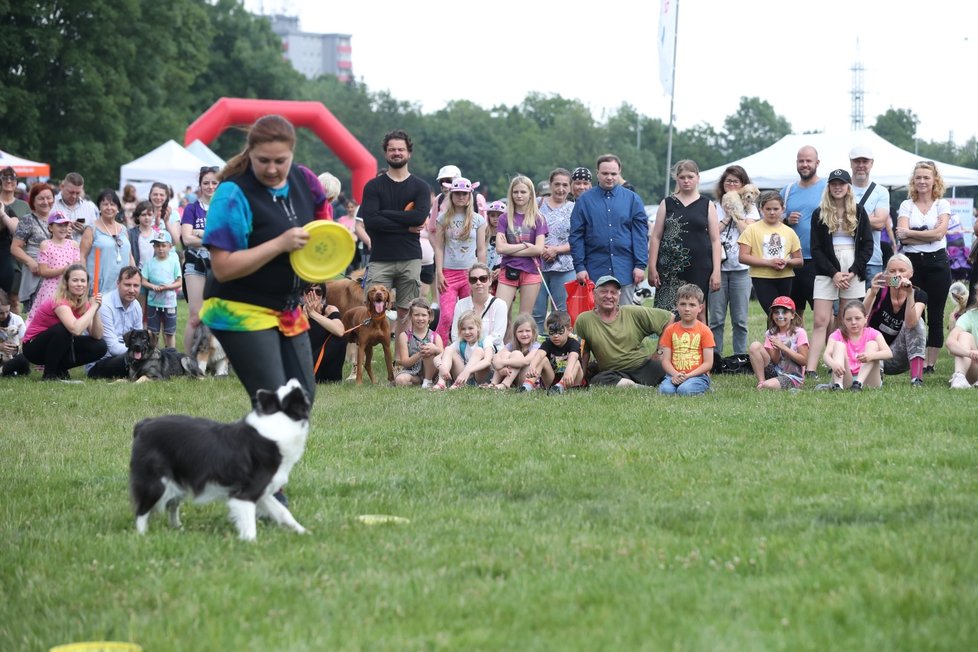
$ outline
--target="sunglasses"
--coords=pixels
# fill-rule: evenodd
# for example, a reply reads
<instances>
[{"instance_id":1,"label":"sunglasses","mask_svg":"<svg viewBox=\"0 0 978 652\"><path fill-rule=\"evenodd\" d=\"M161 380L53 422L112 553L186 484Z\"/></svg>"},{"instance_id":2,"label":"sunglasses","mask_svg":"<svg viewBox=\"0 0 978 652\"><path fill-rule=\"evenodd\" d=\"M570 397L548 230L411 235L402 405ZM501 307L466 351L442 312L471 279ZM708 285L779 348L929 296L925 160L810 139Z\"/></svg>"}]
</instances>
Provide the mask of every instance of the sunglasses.
<instances>
[{"instance_id":1,"label":"sunglasses","mask_svg":"<svg viewBox=\"0 0 978 652\"><path fill-rule=\"evenodd\" d=\"M323 292L321 288L315 287L311 287L306 289L306 293L312 293L318 296L323 296Z\"/></svg>"},{"instance_id":2,"label":"sunglasses","mask_svg":"<svg viewBox=\"0 0 978 652\"><path fill-rule=\"evenodd\" d=\"M218 172L220 168L217 166L204 166L200 168L200 172L201 174L209 172L214 172L214 173Z\"/></svg>"},{"instance_id":3,"label":"sunglasses","mask_svg":"<svg viewBox=\"0 0 978 652\"><path fill-rule=\"evenodd\" d=\"M470 276L468 280L473 284L478 282L481 283L487 283L490 277L487 275L482 275L480 276Z\"/></svg>"}]
</instances>

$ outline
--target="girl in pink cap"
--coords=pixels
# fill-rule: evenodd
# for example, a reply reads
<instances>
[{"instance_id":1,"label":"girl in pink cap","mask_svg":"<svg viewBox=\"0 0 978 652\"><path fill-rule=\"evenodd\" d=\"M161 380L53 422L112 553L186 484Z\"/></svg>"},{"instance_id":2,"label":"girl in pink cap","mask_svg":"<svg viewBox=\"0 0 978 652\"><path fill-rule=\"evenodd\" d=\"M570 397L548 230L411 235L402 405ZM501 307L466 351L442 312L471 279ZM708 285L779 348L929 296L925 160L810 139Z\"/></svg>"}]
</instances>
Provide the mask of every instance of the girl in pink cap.
<instances>
[{"instance_id":1,"label":"girl in pink cap","mask_svg":"<svg viewBox=\"0 0 978 652\"><path fill-rule=\"evenodd\" d=\"M754 341L749 348L749 357L752 368L758 380L757 388L774 390L797 389L803 384L805 367L809 351L809 340L795 309L794 301L789 296L778 296L773 302L769 313L768 326L763 343Z\"/></svg>"},{"instance_id":2,"label":"girl in pink cap","mask_svg":"<svg viewBox=\"0 0 978 652\"><path fill-rule=\"evenodd\" d=\"M435 280L439 294L440 318L436 331L444 342L448 342L456 304L459 298L469 297L468 270L476 262L486 263L486 219L474 209L472 182L462 177L456 177L451 181L450 197L443 212L436 218L436 229L431 240L434 250Z\"/></svg>"}]
</instances>

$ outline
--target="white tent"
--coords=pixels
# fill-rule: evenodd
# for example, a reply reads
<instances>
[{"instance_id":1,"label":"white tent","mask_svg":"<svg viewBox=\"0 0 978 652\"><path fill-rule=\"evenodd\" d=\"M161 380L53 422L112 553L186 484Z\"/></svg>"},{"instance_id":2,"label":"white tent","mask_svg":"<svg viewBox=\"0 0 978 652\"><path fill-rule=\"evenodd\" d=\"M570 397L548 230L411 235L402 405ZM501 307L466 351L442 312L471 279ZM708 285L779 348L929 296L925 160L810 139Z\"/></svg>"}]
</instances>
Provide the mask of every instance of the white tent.
<instances>
[{"instance_id":1,"label":"white tent","mask_svg":"<svg viewBox=\"0 0 978 652\"><path fill-rule=\"evenodd\" d=\"M840 168L850 171L848 152L857 145L868 146L874 154L874 164L870 178L877 183L889 187L905 187L916 163L921 157L893 145L869 129L854 131L788 135L764 150L738 160L701 172L699 191L712 193L723 170L730 165L740 165L745 169L754 184L761 188L779 189L791 182L798 180L795 164L797 151L803 146L810 145L816 148L820 162L818 169L819 176L826 177L833 169ZM978 170L937 162L938 169L945 182L946 187L978 185Z\"/></svg>"},{"instance_id":2,"label":"white tent","mask_svg":"<svg viewBox=\"0 0 978 652\"><path fill-rule=\"evenodd\" d=\"M206 164L223 168L226 162L205 144L200 139L196 139L186 147L187 151L193 154L205 162Z\"/></svg>"},{"instance_id":3,"label":"white tent","mask_svg":"<svg viewBox=\"0 0 978 652\"><path fill-rule=\"evenodd\" d=\"M1 150L0 151L0 169L8 167L13 167L18 177L42 177L46 178L50 176L50 166L46 163L41 163L22 158Z\"/></svg>"},{"instance_id":4,"label":"white tent","mask_svg":"<svg viewBox=\"0 0 978 652\"><path fill-rule=\"evenodd\" d=\"M136 188L139 197L146 198L153 182L161 182L170 186L178 193L188 186L196 187L200 168L211 164L195 156L173 140L169 140L159 147L139 158L120 167L120 188L132 183Z\"/></svg>"}]
</instances>

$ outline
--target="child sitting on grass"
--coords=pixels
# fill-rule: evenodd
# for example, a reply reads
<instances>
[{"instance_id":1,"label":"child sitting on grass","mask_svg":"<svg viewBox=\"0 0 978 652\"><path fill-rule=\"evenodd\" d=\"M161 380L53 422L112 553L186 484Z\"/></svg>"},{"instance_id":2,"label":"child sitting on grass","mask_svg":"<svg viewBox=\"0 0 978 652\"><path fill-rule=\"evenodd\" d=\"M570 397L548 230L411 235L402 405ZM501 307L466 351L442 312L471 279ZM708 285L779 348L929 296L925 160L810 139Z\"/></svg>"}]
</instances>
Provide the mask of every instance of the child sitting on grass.
<instances>
[{"instance_id":1,"label":"child sitting on grass","mask_svg":"<svg viewBox=\"0 0 978 652\"><path fill-rule=\"evenodd\" d=\"M710 371L713 366L715 342L712 332L707 325L697 319L703 307L704 301L703 291L696 284L686 284L678 289L676 308L680 320L666 327L659 340L659 347L662 351L661 364L667 375L659 386L659 393L663 394L687 396L703 394L710 389Z\"/></svg>"},{"instance_id":2,"label":"child sitting on grass","mask_svg":"<svg viewBox=\"0 0 978 652\"><path fill-rule=\"evenodd\" d=\"M571 320L568 312L551 312L545 322L548 332L548 337L533 355L532 370L528 375L539 377L544 387L548 387L548 394L562 394L567 388L581 385L583 381L583 371L580 361L580 341L571 336Z\"/></svg>"},{"instance_id":3,"label":"child sitting on grass","mask_svg":"<svg viewBox=\"0 0 978 652\"><path fill-rule=\"evenodd\" d=\"M478 314L473 311L467 311L460 316L458 321L459 339L453 342L439 355L435 359L435 364L438 369L439 379L432 389L437 391L444 390L448 382L452 381L451 389L457 389L469 383L475 384L478 372L483 372L489 368L492 358L486 354L480 343L481 337L481 320Z\"/></svg>"},{"instance_id":4,"label":"child sitting on grass","mask_svg":"<svg viewBox=\"0 0 978 652\"><path fill-rule=\"evenodd\" d=\"M420 297L415 299L409 304L408 313L411 324L411 331L405 330L397 336L396 347L396 358L402 369L395 377L395 386L405 386L420 385L424 388L430 388L437 371L435 364L435 357L442 353L444 349L441 336L429 327L434 317L433 312L426 299Z\"/></svg>"},{"instance_id":5,"label":"child sitting on grass","mask_svg":"<svg viewBox=\"0 0 978 652\"><path fill-rule=\"evenodd\" d=\"M530 391L536 388L536 378L530 376L529 372L533 354L539 349L538 334L535 322L529 313L520 313L513 322L513 340L492 357L492 366L495 370L490 385L498 389L509 389L516 384L521 391Z\"/></svg>"},{"instance_id":6,"label":"child sitting on grass","mask_svg":"<svg viewBox=\"0 0 978 652\"><path fill-rule=\"evenodd\" d=\"M951 389L968 389L978 383L978 306L973 305L957 319L947 338L946 345L948 352L953 356L954 370L949 382Z\"/></svg>"},{"instance_id":7,"label":"child sitting on grass","mask_svg":"<svg viewBox=\"0 0 978 652\"><path fill-rule=\"evenodd\" d=\"M823 358L824 362L832 370L832 382L816 386L816 390L840 390L846 387L852 391L860 391L864 386L878 388L882 386L882 361L892 357L891 350L880 332L867 325L866 309L861 300L850 300L845 305L843 311L843 327L834 331L830 336Z\"/></svg>"},{"instance_id":8,"label":"child sitting on grass","mask_svg":"<svg viewBox=\"0 0 978 652\"><path fill-rule=\"evenodd\" d=\"M809 348L807 335L795 310L794 300L787 296L779 296L772 303L764 342L753 342L749 348L749 356L752 368L758 380L757 389L770 389L774 390L798 388L802 385Z\"/></svg>"}]
</instances>

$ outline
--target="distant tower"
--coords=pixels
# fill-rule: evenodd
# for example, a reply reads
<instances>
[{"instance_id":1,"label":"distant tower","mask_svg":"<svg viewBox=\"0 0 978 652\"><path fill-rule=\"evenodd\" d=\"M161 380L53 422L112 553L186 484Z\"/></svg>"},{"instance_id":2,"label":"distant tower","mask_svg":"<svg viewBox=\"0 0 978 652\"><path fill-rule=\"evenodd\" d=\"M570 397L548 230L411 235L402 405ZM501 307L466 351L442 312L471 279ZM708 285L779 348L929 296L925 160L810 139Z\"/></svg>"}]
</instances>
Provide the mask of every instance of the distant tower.
<instances>
[{"instance_id":1,"label":"distant tower","mask_svg":"<svg viewBox=\"0 0 978 652\"><path fill-rule=\"evenodd\" d=\"M851 94L852 100L851 123L851 129L854 131L864 129L864 89L863 78L864 68L860 60L858 40L857 38L856 51L856 60L851 68L852 76L852 85Z\"/></svg>"}]
</instances>

